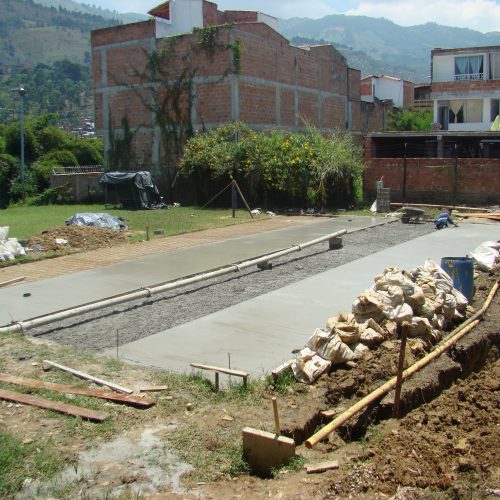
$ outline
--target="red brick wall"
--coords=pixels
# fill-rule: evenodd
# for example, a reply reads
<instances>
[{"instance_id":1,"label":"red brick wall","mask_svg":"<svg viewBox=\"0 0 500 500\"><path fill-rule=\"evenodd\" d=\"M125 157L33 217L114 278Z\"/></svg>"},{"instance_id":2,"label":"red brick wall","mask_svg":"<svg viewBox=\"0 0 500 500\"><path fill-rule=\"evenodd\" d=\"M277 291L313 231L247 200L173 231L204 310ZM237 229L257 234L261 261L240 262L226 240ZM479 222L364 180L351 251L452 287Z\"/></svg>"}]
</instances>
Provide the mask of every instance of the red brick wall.
<instances>
[{"instance_id":1,"label":"red brick wall","mask_svg":"<svg viewBox=\"0 0 500 500\"><path fill-rule=\"evenodd\" d=\"M229 122L238 117L253 127L270 127L276 125L284 127L305 127L306 121L323 128L344 128L346 120L346 101L348 97L352 100L353 130L361 130L360 120L359 71L347 68L346 59L331 46L312 47L308 50L291 46L285 38L263 23L236 24L231 28L221 27L217 36L217 43L225 47L236 40L240 42L240 71L238 75L228 73L233 57L233 50L199 51L197 32L182 36L175 44L176 57L159 77L173 79L187 65L197 69L193 88L195 95L193 114L195 127L212 126ZM159 153L154 147L153 113L143 104L150 102L152 97L151 89L135 73L143 72L154 35L154 23L144 22L97 31L92 34L93 48L93 72L96 109L96 125L106 139L108 131L104 130L108 123L116 130L121 128L122 117L127 116L131 129L138 129L132 146L141 164L150 169ZM204 2L204 9L207 19L217 20L220 13L210 2ZM156 40L157 51L165 48L165 40ZM181 104L188 111L187 95L182 95ZM104 65L108 66L106 74L100 74ZM106 118L108 107L111 114ZM134 36L139 37L134 44Z\"/></svg>"},{"instance_id":2,"label":"red brick wall","mask_svg":"<svg viewBox=\"0 0 500 500\"><path fill-rule=\"evenodd\" d=\"M410 82L404 81L403 82L403 107L406 109L412 107L414 102L414 84Z\"/></svg>"},{"instance_id":3,"label":"red brick wall","mask_svg":"<svg viewBox=\"0 0 500 500\"><path fill-rule=\"evenodd\" d=\"M93 48L105 45L117 43L123 43L129 41L155 37L155 22L151 21L144 21L142 22L134 23L91 31L91 44Z\"/></svg>"},{"instance_id":4,"label":"red brick wall","mask_svg":"<svg viewBox=\"0 0 500 500\"><path fill-rule=\"evenodd\" d=\"M363 96L372 96L372 80L373 79L369 78L367 79L363 79L360 84L360 94Z\"/></svg>"},{"instance_id":5,"label":"red brick wall","mask_svg":"<svg viewBox=\"0 0 500 500\"><path fill-rule=\"evenodd\" d=\"M500 161L493 159L475 159L459 158L455 165L455 158L407 158L406 163L407 172L406 179L406 200L411 203L425 202L440 203L453 203L486 204L497 203L500 198ZM383 178L384 187L391 188L391 200L395 202L401 201L403 189L404 163L404 158L378 158L369 160L364 176L364 189L367 199L374 199L376 192L375 186L377 181ZM455 195L454 186L458 187ZM369 148L368 141L365 147Z\"/></svg>"},{"instance_id":6,"label":"red brick wall","mask_svg":"<svg viewBox=\"0 0 500 500\"><path fill-rule=\"evenodd\" d=\"M447 91L465 92L477 90L489 90L500 89L500 80L490 80L486 81L479 80L475 81L461 81L439 82L431 84L431 92L449 92Z\"/></svg>"}]
</instances>

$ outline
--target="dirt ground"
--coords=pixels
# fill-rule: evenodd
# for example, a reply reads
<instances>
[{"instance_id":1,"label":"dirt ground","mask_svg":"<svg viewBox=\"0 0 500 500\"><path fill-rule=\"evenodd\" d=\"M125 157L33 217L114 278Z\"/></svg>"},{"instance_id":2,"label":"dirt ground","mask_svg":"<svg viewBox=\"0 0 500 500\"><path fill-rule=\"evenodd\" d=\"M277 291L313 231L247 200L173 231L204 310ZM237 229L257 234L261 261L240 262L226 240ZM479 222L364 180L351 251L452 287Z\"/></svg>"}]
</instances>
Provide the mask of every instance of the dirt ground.
<instances>
[{"instance_id":1,"label":"dirt ground","mask_svg":"<svg viewBox=\"0 0 500 500\"><path fill-rule=\"evenodd\" d=\"M268 379L251 383L247 392L236 382L223 393L215 393L212 385L199 378L165 373L102 359L89 353L21 336L0 336L0 371L43 380L89 387L87 383L56 370L43 372L43 359L50 359L137 390L148 385L167 385L169 390L147 394L157 402L153 408L143 410L85 397L30 390L0 382L0 388L19 391L107 412L110 417L101 425L12 402L0 401L0 432L18 437L27 456L12 491L21 488L17 498L241 498L245 499L332 498L493 498L500 494L500 464L498 418L500 378L500 301L497 295L483 321L454 348L404 385L405 416L399 420L387 419L384 413L384 400L362 419L357 419L309 451L301 443L327 421L318 412L333 408L340 412L394 375L399 349L397 341L383 344L354 369L339 368L313 386L290 383L274 386ZM248 474L241 460L241 428L248 426L273 431L271 399L274 395L278 398L283 432L296 438L300 460L276 472L273 479L259 479ZM476 279L475 308L481 306L499 274L480 273ZM302 467L327 460L339 460L339 469L307 476ZM0 493L0 497L13 498L13 493ZM0 477L0 483L17 479ZM413 395L420 390L423 401ZM45 468L32 466L47 462Z\"/></svg>"}]
</instances>

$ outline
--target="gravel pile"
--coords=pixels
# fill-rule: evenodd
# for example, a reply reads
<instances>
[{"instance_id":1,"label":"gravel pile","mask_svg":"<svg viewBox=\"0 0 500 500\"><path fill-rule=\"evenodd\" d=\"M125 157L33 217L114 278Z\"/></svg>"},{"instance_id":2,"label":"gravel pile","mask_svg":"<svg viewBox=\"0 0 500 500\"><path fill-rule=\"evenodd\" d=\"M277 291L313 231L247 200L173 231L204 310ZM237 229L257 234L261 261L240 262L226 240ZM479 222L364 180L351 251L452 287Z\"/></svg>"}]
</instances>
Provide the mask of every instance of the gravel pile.
<instances>
[{"instance_id":1,"label":"gravel pile","mask_svg":"<svg viewBox=\"0 0 500 500\"><path fill-rule=\"evenodd\" d=\"M400 243L425 235L435 230L433 223L401 224L399 221L343 235L343 249L330 251L326 242L273 261L273 269L264 271L253 268L162 294L79 316L29 331L31 335L45 338L64 345L72 345L96 351L116 346L117 332L120 345L136 340L196 319L347 263ZM383 269L374 269L373 274L380 273Z\"/></svg>"}]
</instances>

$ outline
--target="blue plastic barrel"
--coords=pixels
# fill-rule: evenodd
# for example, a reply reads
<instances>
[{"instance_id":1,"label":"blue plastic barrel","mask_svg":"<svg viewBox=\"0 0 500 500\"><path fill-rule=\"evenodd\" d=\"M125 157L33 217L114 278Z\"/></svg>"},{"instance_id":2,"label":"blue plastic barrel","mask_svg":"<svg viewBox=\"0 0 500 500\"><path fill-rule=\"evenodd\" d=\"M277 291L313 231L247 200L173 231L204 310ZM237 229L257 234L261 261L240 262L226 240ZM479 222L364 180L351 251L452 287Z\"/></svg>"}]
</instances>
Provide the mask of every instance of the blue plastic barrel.
<instances>
[{"instance_id":1,"label":"blue plastic barrel","mask_svg":"<svg viewBox=\"0 0 500 500\"><path fill-rule=\"evenodd\" d=\"M466 257L443 257L441 260L441 267L453 280L454 288L458 289L468 300L470 304L473 295L474 279L474 268L473 259Z\"/></svg>"}]
</instances>

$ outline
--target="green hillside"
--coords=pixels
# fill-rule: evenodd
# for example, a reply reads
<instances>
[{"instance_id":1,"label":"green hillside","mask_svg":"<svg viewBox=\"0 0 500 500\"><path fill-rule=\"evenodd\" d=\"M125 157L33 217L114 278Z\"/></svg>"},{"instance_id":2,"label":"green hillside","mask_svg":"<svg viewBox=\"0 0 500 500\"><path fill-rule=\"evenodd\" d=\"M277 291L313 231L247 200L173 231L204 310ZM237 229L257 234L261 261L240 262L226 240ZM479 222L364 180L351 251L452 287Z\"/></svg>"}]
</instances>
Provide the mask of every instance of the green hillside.
<instances>
[{"instance_id":1,"label":"green hillside","mask_svg":"<svg viewBox=\"0 0 500 500\"><path fill-rule=\"evenodd\" d=\"M106 19L98 15L87 13L72 12L60 7L45 7L30 0L0 0L0 60L3 65L34 65L38 63L44 63L49 64L65 58L78 63L90 63L90 30L121 23L118 19Z\"/></svg>"},{"instance_id":2,"label":"green hillside","mask_svg":"<svg viewBox=\"0 0 500 500\"><path fill-rule=\"evenodd\" d=\"M331 15L317 20L296 18L280 21L280 32L289 39L323 40L336 46L348 59L350 66L359 68L364 73L390 74L422 82L427 81L430 73L430 50L437 47L446 48L493 45L500 45L500 31L485 34L469 29L447 27L432 23L405 28L385 19L379 19L361 16Z\"/></svg>"}]
</instances>

